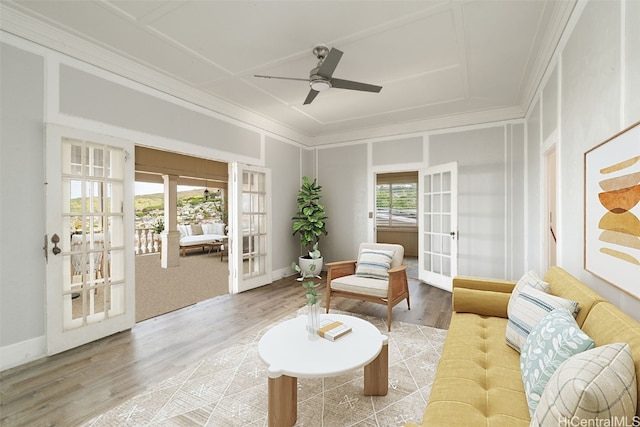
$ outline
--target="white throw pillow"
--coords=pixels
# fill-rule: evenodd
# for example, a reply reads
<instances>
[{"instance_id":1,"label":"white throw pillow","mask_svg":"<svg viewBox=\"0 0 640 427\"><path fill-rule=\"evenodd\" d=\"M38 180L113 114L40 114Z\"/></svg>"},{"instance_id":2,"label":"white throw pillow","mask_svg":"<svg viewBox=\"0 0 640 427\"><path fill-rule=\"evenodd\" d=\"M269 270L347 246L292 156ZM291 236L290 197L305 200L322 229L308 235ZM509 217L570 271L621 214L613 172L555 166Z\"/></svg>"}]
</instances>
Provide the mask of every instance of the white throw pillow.
<instances>
[{"instance_id":1,"label":"white throw pillow","mask_svg":"<svg viewBox=\"0 0 640 427\"><path fill-rule=\"evenodd\" d=\"M515 301L507 323L505 338L508 345L520 352L522 347L530 332L547 313L557 308L564 308L570 312L574 318L579 310L577 302L555 296L541 291L527 285L522 290Z\"/></svg>"},{"instance_id":2,"label":"white throw pillow","mask_svg":"<svg viewBox=\"0 0 640 427\"><path fill-rule=\"evenodd\" d=\"M211 226L211 234L225 235L225 231L224 230L225 226L224 223L212 223Z\"/></svg>"},{"instance_id":3,"label":"white throw pillow","mask_svg":"<svg viewBox=\"0 0 640 427\"><path fill-rule=\"evenodd\" d=\"M631 350L627 343L616 343L598 347L578 354L565 361L555 372L550 379L541 397L536 410L529 426L590 425L635 425L634 419L637 403L637 380Z\"/></svg>"},{"instance_id":4,"label":"white throw pillow","mask_svg":"<svg viewBox=\"0 0 640 427\"><path fill-rule=\"evenodd\" d=\"M178 225L178 229L181 235L181 239L182 238L189 236L190 228L189 228L185 225Z\"/></svg>"},{"instance_id":5,"label":"white throw pillow","mask_svg":"<svg viewBox=\"0 0 640 427\"><path fill-rule=\"evenodd\" d=\"M523 275L518 281L512 292L510 299L508 303L507 312L509 318L511 316L512 308L513 304L524 287L528 285L534 288L544 292L548 292L549 287L548 283L543 281L534 270L530 270Z\"/></svg>"},{"instance_id":6,"label":"white throw pillow","mask_svg":"<svg viewBox=\"0 0 640 427\"><path fill-rule=\"evenodd\" d=\"M550 378L563 362L572 356L594 347L594 342L587 334L582 331L569 311L565 309L554 309L544 317L540 321L530 332L522 348L520 359L520 368L530 413L532 417L541 396Z\"/></svg>"},{"instance_id":7,"label":"white throw pillow","mask_svg":"<svg viewBox=\"0 0 640 427\"><path fill-rule=\"evenodd\" d=\"M355 276L366 277L377 279L388 280L388 273L395 251L378 250L368 249L363 249L360 254L357 264Z\"/></svg>"}]
</instances>

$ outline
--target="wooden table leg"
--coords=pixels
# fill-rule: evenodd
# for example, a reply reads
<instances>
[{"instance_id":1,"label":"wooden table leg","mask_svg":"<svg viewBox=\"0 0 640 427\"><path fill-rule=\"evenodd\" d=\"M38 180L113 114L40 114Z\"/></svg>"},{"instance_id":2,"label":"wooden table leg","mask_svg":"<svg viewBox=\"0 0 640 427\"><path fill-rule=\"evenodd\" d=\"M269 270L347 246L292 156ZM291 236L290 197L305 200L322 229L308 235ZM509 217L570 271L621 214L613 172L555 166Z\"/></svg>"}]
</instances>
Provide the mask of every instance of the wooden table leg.
<instances>
[{"instance_id":1,"label":"wooden table leg","mask_svg":"<svg viewBox=\"0 0 640 427\"><path fill-rule=\"evenodd\" d=\"M382 396L387 395L388 391L388 338L385 336L381 352L372 362L365 366L364 371L364 396Z\"/></svg>"},{"instance_id":2,"label":"wooden table leg","mask_svg":"<svg viewBox=\"0 0 640 427\"><path fill-rule=\"evenodd\" d=\"M275 378L268 378L268 423L269 427L289 427L295 425L297 418L297 378L285 375Z\"/></svg>"}]
</instances>

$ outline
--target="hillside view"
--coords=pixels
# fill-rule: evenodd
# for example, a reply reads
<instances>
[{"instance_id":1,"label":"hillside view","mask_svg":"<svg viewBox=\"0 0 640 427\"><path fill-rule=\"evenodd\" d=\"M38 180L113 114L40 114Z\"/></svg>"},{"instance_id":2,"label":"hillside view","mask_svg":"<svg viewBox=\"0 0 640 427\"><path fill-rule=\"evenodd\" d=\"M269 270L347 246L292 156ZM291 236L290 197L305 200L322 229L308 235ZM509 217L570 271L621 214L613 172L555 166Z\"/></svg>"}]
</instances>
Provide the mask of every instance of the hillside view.
<instances>
[{"instance_id":1,"label":"hillside view","mask_svg":"<svg viewBox=\"0 0 640 427\"><path fill-rule=\"evenodd\" d=\"M209 197L209 200L205 201L202 190L195 190L179 191L177 199L178 211L177 215L178 224L188 224L196 222L209 221L215 221L227 223L226 212L223 208L223 198L212 192ZM136 195L134 200L135 220L135 228L154 228L158 223L158 219L164 216L164 193L155 193L157 194ZM70 200L70 206L71 212L81 212L81 198L75 198ZM82 227L78 217L74 217L75 224L75 228ZM98 204L99 200L95 197L94 204Z\"/></svg>"},{"instance_id":2,"label":"hillside view","mask_svg":"<svg viewBox=\"0 0 640 427\"><path fill-rule=\"evenodd\" d=\"M186 224L210 220L215 221L226 222L226 215L223 208L223 199L212 192L208 200L205 201L202 190L198 189L178 192L177 202L178 208L178 224ZM164 216L164 193L155 193L157 194L136 195L134 200L135 218L135 228L153 228L158 222L158 218Z\"/></svg>"}]
</instances>

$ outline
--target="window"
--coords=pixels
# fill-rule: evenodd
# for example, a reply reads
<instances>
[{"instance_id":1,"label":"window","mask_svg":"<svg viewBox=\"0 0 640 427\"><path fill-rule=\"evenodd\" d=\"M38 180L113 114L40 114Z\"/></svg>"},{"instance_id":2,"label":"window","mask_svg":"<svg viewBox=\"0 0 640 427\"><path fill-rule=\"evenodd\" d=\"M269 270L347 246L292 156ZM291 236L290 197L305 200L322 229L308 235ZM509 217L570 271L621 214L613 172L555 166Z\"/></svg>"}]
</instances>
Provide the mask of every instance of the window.
<instances>
[{"instance_id":1,"label":"window","mask_svg":"<svg viewBox=\"0 0 640 427\"><path fill-rule=\"evenodd\" d=\"M376 224L378 228L401 227L417 227L417 173L400 173L398 174L381 174L377 175L376 193Z\"/></svg>"}]
</instances>

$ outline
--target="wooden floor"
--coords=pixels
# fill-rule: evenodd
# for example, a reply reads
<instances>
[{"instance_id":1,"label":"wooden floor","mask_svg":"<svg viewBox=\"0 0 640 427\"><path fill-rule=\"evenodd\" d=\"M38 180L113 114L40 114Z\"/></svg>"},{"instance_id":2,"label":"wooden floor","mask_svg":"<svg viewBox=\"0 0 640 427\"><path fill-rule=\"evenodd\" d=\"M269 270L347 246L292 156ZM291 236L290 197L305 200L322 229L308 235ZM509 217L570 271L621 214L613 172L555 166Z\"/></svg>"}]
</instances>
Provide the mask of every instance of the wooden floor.
<instances>
[{"instance_id":1,"label":"wooden floor","mask_svg":"<svg viewBox=\"0 0 640 427\"><path fill-rule=\"evenodd\" d=\"M177 311L138 323L132 329L57 355L41 359L0 373L0 426L74 426L84 423L181 371L187 366L208 357L231 343L240 335L266 326L305 305L305 297L299 283L292 276L263 287L240 294L217 297ZM447 329L451 316L451 295L447 292L410 279L411 311L403 301L394 308L393 319ZM334 297L331 308L386 318L386 306Z\"/></svg>"}]
</instances>

